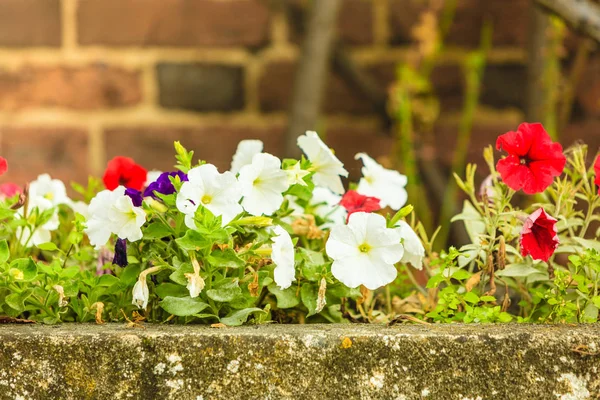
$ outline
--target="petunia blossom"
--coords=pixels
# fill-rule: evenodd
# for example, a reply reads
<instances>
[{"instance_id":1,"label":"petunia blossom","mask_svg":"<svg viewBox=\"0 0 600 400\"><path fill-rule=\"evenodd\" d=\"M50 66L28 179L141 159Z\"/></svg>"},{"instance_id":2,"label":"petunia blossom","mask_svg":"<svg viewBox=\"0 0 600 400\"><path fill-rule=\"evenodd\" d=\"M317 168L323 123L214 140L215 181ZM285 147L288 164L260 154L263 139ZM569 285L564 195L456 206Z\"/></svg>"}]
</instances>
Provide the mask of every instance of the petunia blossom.
<instances>
[{"instance_id":1,"label":"petunia blossom","mask_svg":"<svg viewBox=\"0 0 600 400\"><path fill-rule=\"evenodd\" d=\"M498 161L496 168L505 184L513 190L517 191L522 189L526 194L542 193L552 184L554 178L562 174L566 161L561 144L553 142L548 134L540 123L522 123L516 132L511 131L498 137L496 144L496 149L506 151L508 155Z\"/></svg>"},{"instance_id":2,"label":"petunia blossom","mask_svg":"<svg viewBox=\"0 0 600 400\"><path fill-rule=\"evenodd\" d=\"M8 164L7 160L3 157L0 157L0 176L6 173L8 169Z\"/></svg>"},{"instance_id":3,"label":"petunia blossom","mask_svg":"<svg viewBox=\"0 0 600 400\"><path fill-rule=\"evenodd\" d=\"M117 239L115 246L114 257L112 263L121 267L124 267L128 265L127 256L127 241L124 239Z\"/></svg>"},{"instance_id":4,"label":"petunia blossom","mask_svg":"<svg viewBox=\"0 0 600 400\"><path fill-rule=\"evenodd\" d=\"M275 226L273 230L276 235L271 240L273 241L271 258L276 265L274 272L274 280L280 289L285 289L291 286L292 282L295 281L295 256L293 243L289 234L285 229L280 226Z\"/></svg>"},{"instance_id":5,"label":"petunia blossom","mask_svg":"<svg viewBox=\"0 0 600 400\"><path fill-rule=\"evenodd\" d=\"M343 163L335 156L331 150L320 138L316 132L312 131L307 131L305 135L298 137L297 142L299 146L310 161L312 165L311 170L315 172L313 178L315 185L328 188L335 193L340 194L344 194L344 189L341 177L348 177L348 171L343 167Z\"/></svg>"},{"instance_id":6,"label":"petunia blossom","mask_svg":"<svg viewBox=\"0 0 600 400\"><path fill-rule=\"evenodd\" d=\"M71 201L67 195L65 185L60 179L53 179L47 174L43 174L38 176L36 180L29 183L29 198L42 197L50 201L53 206L56 206L60 204L70 204Z\"/></svg>"},{"instance_id":7,"label":"petunia blossom","mask_svg":"<svg viewBox=\"0 0 600 400\"><path fill-rule=\"evenodd\" d=\"M29 198L27 206L27 222L30 224L18 228L16 232L16 237L19 238L22 245L28 247L34 245L36 246L51 241L51 232L59 228L59 219L58 214L55 209L50 219L40 226L37 226L37 219L44 212L53 208L54 206L50 200L44 197L37 196ZM24 218L24 208L20 208L17 213L17 218ZM34 227L32 231L30 225Z\"/></svg>"},{"instance_id":8,"label":"petunia blossom","mask_svg":"<svg viewBox=\"0 0 600 400\"><path fill-rule=\"evenodd\" d=\"M181 171L177 171L175 172L165 172L160 174L155 180L150 183L144 191L144 197L152 197L157 198L155 192L165 195L169 195L175 193L175 188L170 178L178 176L181 182L189 181L187 175Z\"/></svg>"},{"instance_id":9,"label":"petunia blossom","mask_svg":"<svg viewBox=\"0 0 600 400\"><path fill-rule=\"evenodd\" d=\"M322 224L322 228L328 228L335 224L344 224L346 221L347 211L339 204L342 197L326 188L320 187L315 187L313 191L310 203L314 214L327 221L326 223Z\"/></svg>"},{"instance_id":10,"label":"petunia blossom","mask_svg":"<svg viewBox=\"0 0 600 400\"><path fill-rule=\"evenodd\" d=\"M247 212L256 216L263 215L271 215L280 207L283 201L283 194L289 187L288 177L285 171L281 170L281 161L276 157L267 153L258 153L253 158L252 163L241 168L239 174L238 179L241 185L243 198L242 205Z\"/></svg>"},{"instance_id":11,"label":"petunia blossom","mask_svg":"<svg viewBox=\"0 0 600 400\"><path fill-rule=\"evenodd\" d=\"M599 196L600 194L600 156L598 156L594 164L595 180L595 184L599 187L598 192Z\"/></svg>"},{"instance_id":12,"label":"petunia blossom","mask_svg":"<svg viewBox=\"0 0 600 400\"><path fill-rule=\"evenodd\" d=\"M370 212L380 210L381 208L379 199L375 197L365 196L360 194L353 190L348 190L341 199L340 204L343 207L348 211L347 219L351 215L356 212Z\"/></svg>"},{"instance_id":13,"label":"petunia blossom","mask_svg":"<svg viewBox=\"0 0 600 400\"><path fill-rule=\"evenodd\" d=\"M230 172L237 174L241 169L243 167L252 163L254 156L262 152L264 147L263 142L259 140L243 140L238 143L236 152L232 159Z\"/></svg>"},{"instance_id":14,"label":"petunia blossom","mask_svg":"<svg viewBox=\"0 0 600 400\"><path fill-rule=\"evenodd\" d=\"M304 186L308 186L305 180L304 182L304 177L310 174L310 172L301 168L301 164L302 163L298 162L291 167L285 170L288 176L288 181L290 186L297 184Z\"/></svg>"},{"instance_id":15,"label":"petunia blossom","mask_svg":"<svg viewBox=\"0 0 600 400\"><path fill-rule=\"evenodd\" d=\"M147 171L141 166L135 163L135 161L131 158L120 156L118 156L109 161L103 177L103 181L107 190L114 190L119 186L123 186L141 191L146 183L147 177Z\"/></svg>"},{"instance_id":16,"label":"petunia blossom","mask_svg":"<svg viewBox=\"0 0 600 400\"><path fill-rule=\"evenodd\" d=\"M558 237L556 224L557 220L547 214L543 208L540 208L527 217L522 229L520 239L522 257L529 255L535 260L541 260L547 262L554 253L560 242Z\"/></svg>"},{"instance_id":17,"label":"petunia blossom","mask_svg":"<svg viewBox=\"0 0 600 400\"><path fill-rule=\"evenodd\" d=\"M332 275L349 288L354 288L363 285L371 291L390 283L397 277L397 271L394 265L402 259L404 251L400 236L395 230L386 227L386 219L382 215L371 213L358 212L351 215L347 225L335 225L332 229L326 245L326 254L334 260L331 269Z\"/></svg>"},{"instance_id":18,"label":"petunia blossom","mask_svg":"<svg viewBox=\"0 0 600 400\"><path fill-rule=\"evenodd\" d=\"M4 184L0 184L0 200L4 200L8 198L11 198L16 195L22 193L22 188L18 185L14 183L2 183Z\"/></svg>"},{"instance_id":19,"label":"petunia blossom","mask_svg":"<svg viewBox=\"0 0 600 400\"><path fill-rule=\"evenodd\" d=\"M364 165L361 171L363 175L358 184L357 192L367 196L372 196L380 199L381 208L388 207L388 206L394 210L398 210L406 204L408 196L405 187L407 183L407 177L394 170L386 169L365 153L357 153L354 159L361 159Z\"/></svg>"},{"instance_id":20,"label":"petunia blossom","mask_svg":"<svg viewBox=\"0 0 600 400\"><path fill-rule=\"evenodd\" d=\"M141 192L137 190L129 188L128 187L125 191L125 195L129 197L132 201L133 205L136 207L141 207L143 203L143 197Z\"/></svg>"},{"instance_id":21,"label":"petunia blossom","mask_svg":"<svg viewBox=\"0 0 600 400\"><path fill-rule=\"evenodd\" d=\"M234 174L228 171L220 174L215 166L211 164L205 164L188 170L188 182L184 182L176 198L176 205L179 211L185 214L185 224L191 229L195 229L196 225L194 219L195 213L199 206L203 206L216 216L221 216L223 225L227 224L237 215L243 211L242 206L238 204L241 197L241 188Z\"/></svg>"},{"instance_id":22,"label":"petunia blossom","mask_svg":"<svg viewBox=\"0 0 600 400\"><path fill-rule=\"evenodd\" d=\"M399 221L394 229L399 235L402 240L402 242L404 249L404 254L401 260L404 263L410 263L415 268L421 270L423 266L423 259L425 256L425 249L420 239L408 223L404 221Z\"/></svg>"}]
</instances>

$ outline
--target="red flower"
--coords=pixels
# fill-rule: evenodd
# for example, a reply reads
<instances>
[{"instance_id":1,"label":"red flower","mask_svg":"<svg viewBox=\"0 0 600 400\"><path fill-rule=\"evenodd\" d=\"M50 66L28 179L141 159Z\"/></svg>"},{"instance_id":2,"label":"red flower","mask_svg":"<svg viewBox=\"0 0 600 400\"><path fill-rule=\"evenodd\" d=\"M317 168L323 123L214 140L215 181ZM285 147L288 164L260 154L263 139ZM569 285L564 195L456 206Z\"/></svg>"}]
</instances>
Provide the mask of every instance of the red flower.
<instances>
[{"instance_id":1,"label":"red flower","mask_svg":"<svg viewBox=\"0 0 600 400\"><path fill-rule=\"evenodd\" d=\"M4 184L0 184L0 199L4 200L2 199L10 198L16 195L16 194L20 194L22 190L21 187L16 184L12 183L2 183Z\"/></svg>"},{"instance_id":2,"label":"red flower","mask_svg":"<svg viewBox=\"0 0 600 400\"><path fill-rule=\"evenodd\" d=\"M596 160L594 165L595 179L595 183L598 187L599 185L599 190L598 192L600 196L600 157L599 155Z\"/></svg>"},{"instance_id":3,"label":"red flower","mask_svg":"<svg viewBox=\"0 0 600 400\"><path fill-rule=\"evenodd\" d=\"M6 159L2 157L0 157L0 175L2 175L6 173L8 169L8 164Z\"/></svg>"},{"instance_id":4,"label":"red flower","mask_svg":"<svg viewBox=\"0 0 600 400\"><path fill-rule=\"evenodd\" d=\"M347 220L352 213L359 212L369 212L376 211L381 209L380 203L380 199L376 198L377 197L364 196L353 190L348 190L344 195L340 201L340 205L348 211Z\"/></svg>"},{"instance_id":5,"label":"red flower","mask_svg":"<svg viewBox=\"0 0 600 400\"><path fill-rule=\"evenodd\" d=\"M523 123L518 128L517 132L509 132L498 137L496 145L497 150L504 150L510 155L498 161L496 167L506 185L515 190L522 190L528 194L541 193L552 184L554 177L561 175L567 160L562 151L562 146L558 143L553 143L551 139L541 124L537 123Z\"/></svg>"},{"instance_id":6,"label":"red flower","mask_svg":"<svg viewBox=\"0 0 600 400\"><path fill-rule=\"evenodd\" d=\"M139 165L135 163L133 159L126 157L118 156L109 161L103 179L106 188L110 190L114 190L120 185L141 191L143 188L147 178L147 171Z\"/></svg>"},{"instance_id":7,"label":"red flower","mask_svg":"<svg viewBox=\"0 0 600 400\"><path fill-rule=\"evenodd\" d=\"M539 260L548 261L559 245L559 240L556 225L557 220L547 214L542 207L529 216L524 223L520 238L521 248L521 253L524 257L530 254L534 260Z\"/></svg>"}]
</instances>

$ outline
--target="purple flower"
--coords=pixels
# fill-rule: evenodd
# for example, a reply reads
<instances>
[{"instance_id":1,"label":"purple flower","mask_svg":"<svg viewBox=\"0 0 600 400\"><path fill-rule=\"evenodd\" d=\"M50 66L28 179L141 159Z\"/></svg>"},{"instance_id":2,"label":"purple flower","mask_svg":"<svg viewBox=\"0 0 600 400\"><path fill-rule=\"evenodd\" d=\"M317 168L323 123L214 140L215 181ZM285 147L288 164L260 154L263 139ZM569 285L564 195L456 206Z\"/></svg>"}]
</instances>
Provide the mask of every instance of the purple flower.
<instances>
[{"instance_id":1,"label":"purple flower","mask_svg":"<svg viewBox=\"0 0 600 400\"><path fill-rule=\"evenodd\" d=\"M181 181L188 181L187 175L181 171L175 172L168 172L162 173L156 181L151 183L144 191L144 197L148 197L150 196L156 198L155 191L164 195L169 195L175 193L175 188L171 182L170 177L180 176L179 177Z\"/></svg>"},{"instance_id":2,"label":"purple flower","mask_svg":"<svg viewBox=\"0 0 600 400\"><path fill-rule=\"evenodd\" d=\"M132 201L134 206L139 207L142 205L143 200L142 193L136 189L128 188L125 191L125 195L131 198Z\"/></svg>"},{"instance_id":3,"label":"purple flower","mask_svg":"<svg viewBox=\"0 0 600 400\"><path fill-rule=\"evenodd\" d=\"M124 267L128 265L127 256L127 243L125 239L118 238L115 247L115 251L114 255L113 264L120 265L118 266Z\"/></svg>"}]
</instances>

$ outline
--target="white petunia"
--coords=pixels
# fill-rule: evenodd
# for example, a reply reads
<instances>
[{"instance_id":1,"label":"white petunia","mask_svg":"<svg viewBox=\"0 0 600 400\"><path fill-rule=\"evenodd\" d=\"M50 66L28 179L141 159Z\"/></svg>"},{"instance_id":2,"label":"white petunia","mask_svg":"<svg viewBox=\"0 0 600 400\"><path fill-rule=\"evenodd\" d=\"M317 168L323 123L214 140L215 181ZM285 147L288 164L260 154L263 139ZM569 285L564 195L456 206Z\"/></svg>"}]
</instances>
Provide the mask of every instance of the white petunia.
<instances>
[{"instance_id":1,"label":"white petunia","mask_svg":"<svg viewBox=\"0 0 600 400\"><path fill-rule=\"evenodd\" d=\"M242 201L242 205L247 212L256 216L263 215L271 215L280 207L283 201L283 194L289 187L287 173L280 168L281 164L280 160L276 157L267 153L258 153L253 158L252 163L241 168L238 179L242 188L242 193L244 197Z\"/></svg>"},{"instance_id":2,"label":"white petunia","mask_svg":"<svg viewBox=\"0 0 600 400\"><path fill-rule=\"evenodd\" d=\"M308 185L303 178L311 172L301 169L300 162L297 162L294 166L290 168L285 170L288 176L288 181L290 186L297 184L304 186L308 186Z\"/></svg>"},{"instance_id":3,"label":"white petunia","mask_svg":"<svg viewBox=\"0 0 600 400\"><path fill-rule=\"evenodd\" d=\"M390 170L383 167L365 153L357 153L354 159L361 159L364 165L362 172L363 176L360 180L357 189L357 193L378 198L382 207L389 207L395 210L398 210L405 205L408 197L405 187L407 183L407 177L394 170Z\"/></svg>"},{"instance_id":4,"label":"white petunia","mask_svg":"<svg viewBox=\"0 0 600 400\"><path fill-rule=\"evenodd\" d=\"M238 145L236 152L232 159L230 172L237 174L243 166L251 164L255 155L261 153L263 150L263 142L259 140L241 140Z\"/></svg>"},{"instance_id":5,"label":"white petunia","mask_svg":"<svg viewBox=\"0 0 600 400\"><path fill-rule=\"evenodd\" d=\"M29 188L29 198L34 198L41 197L50 201L53 206L56 206L60 204L69 204L70 200L67 195L65 185L61 180L53 179L47 174L38 175L38 178L30 183Z\"/></svg>"},{"instance_id":6,"label":"white petunia","mask_svg":"<svg viewBox=\"0 0 600 400\"><path fill-rule=\"evenodd\" d=\"M421 270L423 266L422 261L425 255L425 249L420 239L408 223L400 220L396 226L395 230L400 236L403 241L404 254L400 262L409 263L415 268Z\"/></svg>"},{"instance_id":7,"label":"white petunia","mask_svg":"<svg viewBox=\"0 0 600 400\"><path fill-rule=\"evenodd\" d=\"M363 285L368 289L373 290L391 283L397 277L397 271L394 265L402 259L404 253L404 249L401 243L399 234L393 229L386 228L386 219L382 215L371 213L357 212L350 215L348 225L337 225L333 227L326 245L326 253L334 260L331 270L334 277L347 286L353 288Z\"/></svg>"},{"instance_id":8,"label":"white petunia","mask_svg":"<svg viewBox=\"0 0 600 400\"><path fill-rule=\"evenodd\" d=\"M98 249L106 244L113 233L122 239L126 239L132 242L142 239L141 226L145 223L146 215L142 208L134 206L131 198L125 194L125 187L119 186L114 191L106 190L100 192L92 199L88 208L88 218L85 231L90 240L90 243Z\"/></svg>"},{"instance_id":9,"label":"white petunia","mask_svg":"<svg viewBox=\"0 0 600 400\"><path fill-rule=\"evenodd\" d=\"M271 240L273 241L271 258L276 265L274 272L274 280L280 289L285 289L291 286L292 283L295 279L295 262L294 260L295 256L293 243L289 234L285 229L280 226L275 226L273 230L276 234Z\"/></svg>"},{"instance_id":10,"label":"white petunia","mask_svg":"<svg viewBox=\"0 0 600 400\"><path fill-rule=\"evenodd\" d=\"M27 218L28 226L18 228L16 232L16 237L20 239L20 243L24 246L36 246L51 241L51 232L59 228L59 219L58 214L55 210L49 220L42 225L35 228L32 233L29 225L34 226L38 224L36 221L44 212L53 208L54 206L50 199L43 197L38 196L29 198L27 209ZM17 214L18 218L24 218L24 209L20 208Z\"/></svg>"},{"instance_id":11,"label":"white petunia","mask_svg":"<svg viewBox=\"0 0 600 400\"><path fill-rule=\"evenodd\" d=\"M220 174L215 166L211 164L206 164L192 168L188 173L189 182L184 182L177 196L176 205L179 211L185 214L185 222L187 227L194 230L196 227L194 219L195 213L200 205L204 206L216 216L221 216L223 225L227 224L237 215L243 211L242 207L238 203L241 197L241 188L234 174L228 171Z\"/></svg>"},{"instance_id":12,"label":"white petunia","mask_svg":"<svg viewBox=\"0 0 600 400\"><path fill-rule=\"evenodd\" d=\"M313 195L309 203L314 207L313 211L315 215L332 222L324 223L322 227L328 228L335 224L345 224L346 220L346 215L347 213L345 209L339 205L342 196L336 194L325 188L316 187L313 191Z\"/></svg>"},{"instance_id":13,"label":"white petunia","mask_svg":"<svg viewBox=\"0 0 600 400\"><path fill-rule=\"evenodd\" d=\"M344 168L342 163L333 153L319 137L317 133L313 131L307 131L305 135L298 137L297 143L310 161L312 165L312 169L315 173L313 179L315 185L329 188L335 193L340 194L344 194L344 188L340 176L347 177L349 173Z\"/></svg>"}]
</instances>

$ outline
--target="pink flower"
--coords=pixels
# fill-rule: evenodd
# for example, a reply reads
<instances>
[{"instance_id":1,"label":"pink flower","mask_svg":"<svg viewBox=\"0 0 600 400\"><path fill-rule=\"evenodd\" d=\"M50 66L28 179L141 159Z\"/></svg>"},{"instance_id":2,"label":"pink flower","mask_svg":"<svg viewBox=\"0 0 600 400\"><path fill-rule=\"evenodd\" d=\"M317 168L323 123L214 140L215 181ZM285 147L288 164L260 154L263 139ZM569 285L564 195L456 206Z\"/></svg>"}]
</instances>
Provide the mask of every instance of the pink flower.
<instances>
[{"instance_id":1,"label":"pink flower","mask_svg":"<svg viewBox=\"0 0 600 400\"><path fill-rule=\"evenodd\" d=\"M530 255L535 260L541 260L547 262L554 253L560 242L557 234L556 219L548 215L542 207L527 217L522 230L520 240L522 256Z\"/></svg>"}]
</instances>

